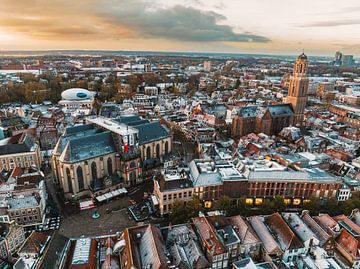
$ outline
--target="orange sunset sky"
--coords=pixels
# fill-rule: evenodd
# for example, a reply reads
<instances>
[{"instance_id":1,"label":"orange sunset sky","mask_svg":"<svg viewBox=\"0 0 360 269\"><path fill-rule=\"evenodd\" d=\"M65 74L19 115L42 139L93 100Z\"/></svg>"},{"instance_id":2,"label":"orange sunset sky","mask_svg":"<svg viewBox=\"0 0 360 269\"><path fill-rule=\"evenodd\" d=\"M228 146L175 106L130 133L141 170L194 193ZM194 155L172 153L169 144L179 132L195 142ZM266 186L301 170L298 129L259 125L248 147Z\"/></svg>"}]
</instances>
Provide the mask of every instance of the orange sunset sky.
<instances>
[{"instance_id":1,"label":"orange sunset sky","mask_svg":"<svg viewBox=\"0 0 360 269\"><path fill-rule=\"evenodd\" d=\"M42 50L65 49L134 50L165 51L188 51L256 53L296 54L303 49L309 54L318 55L333 55L337 49L347 53L358 54L360 50L360 0L304 0L300 1L288 0L154 0L32 0L0 0L0 50Z\"/></svg>"}]
</instances>

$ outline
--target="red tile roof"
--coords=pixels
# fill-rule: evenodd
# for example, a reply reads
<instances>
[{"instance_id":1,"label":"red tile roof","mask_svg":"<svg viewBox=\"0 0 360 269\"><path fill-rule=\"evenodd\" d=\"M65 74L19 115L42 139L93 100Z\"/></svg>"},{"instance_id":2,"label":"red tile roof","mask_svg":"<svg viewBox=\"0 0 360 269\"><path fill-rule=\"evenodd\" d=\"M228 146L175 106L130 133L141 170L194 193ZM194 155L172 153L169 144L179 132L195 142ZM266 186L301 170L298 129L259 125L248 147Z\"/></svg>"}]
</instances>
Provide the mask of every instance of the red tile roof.
<instances>
[{"instance_id":1,"label":"red tile roof","mask_svg":"<svg viewBox=\"0 0 360 269\"><path fill-rule=\"evenodd\" d=\"M343 229L340 234L336 240L337 243L350 255L355 259L358 255L358 247L359 243L347 230Z\"/></svg>"},{"instance_id":2,"label":"red tile roof","mask_svg":"<svg viewBox=\"0 0 360 269\"><path fill-rule=\"evenodd\" d=\"M274 213L266 218L266 223L272 231L280 245L283 251L290 249L297 249L302 248L304 247L302 243L292 231L288 225L286 223L279 213Z\"/></svg>"}]
</instances>

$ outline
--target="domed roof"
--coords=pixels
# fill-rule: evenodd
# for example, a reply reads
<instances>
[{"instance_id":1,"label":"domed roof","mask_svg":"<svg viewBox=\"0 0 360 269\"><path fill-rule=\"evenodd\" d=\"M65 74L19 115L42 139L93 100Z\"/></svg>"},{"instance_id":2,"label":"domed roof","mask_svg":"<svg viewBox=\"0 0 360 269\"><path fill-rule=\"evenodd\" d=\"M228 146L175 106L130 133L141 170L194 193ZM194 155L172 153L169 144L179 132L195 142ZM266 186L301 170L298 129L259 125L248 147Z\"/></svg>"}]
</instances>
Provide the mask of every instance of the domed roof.
<instances>
[{"instance_id":1,"label":"domed roof","mask_svg":"<svg viewBox=\"0 0 360 269\"><path fill-rule=\"evenodd\" d=\"M61 95L62 99L65 100L71 101L72 100L84 100L89 99L93 97L93 94L89 91L85 89L81 88L71 88L62 92Z\"/></svg>"},{"instance_id":2,"label":"domed roof","mask_svg":"<svg viewBox=\"0 0 360 269\"><path fill-rule=\"evenodd\" d=\"M303 53L297 57L299 58L297 59L307 60L307 56Z\"/></svg>"}]
</instances>

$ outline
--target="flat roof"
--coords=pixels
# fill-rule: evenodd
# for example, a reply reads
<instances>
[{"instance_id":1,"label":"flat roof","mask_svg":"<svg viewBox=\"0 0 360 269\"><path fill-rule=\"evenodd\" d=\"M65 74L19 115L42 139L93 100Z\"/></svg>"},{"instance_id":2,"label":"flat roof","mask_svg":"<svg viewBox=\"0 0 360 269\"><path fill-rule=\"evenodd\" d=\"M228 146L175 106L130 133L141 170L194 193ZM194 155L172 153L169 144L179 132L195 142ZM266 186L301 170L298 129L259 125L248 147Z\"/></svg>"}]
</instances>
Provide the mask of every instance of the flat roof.
<instances>
[{"instance_id":1,"label":"flat roof","mask_svg":"<svg viewBox=\"0 0 360 269\"><path fill-rule=\"evenodd\" d=\"M118 122L114 120L99 116L95 116L97 117L90 117L86 118L87 122L95 124L110 131L118 134L122 136L124 136L132 134L137 134L139 131L135 128Z\"/></svg>"}]
</instances>

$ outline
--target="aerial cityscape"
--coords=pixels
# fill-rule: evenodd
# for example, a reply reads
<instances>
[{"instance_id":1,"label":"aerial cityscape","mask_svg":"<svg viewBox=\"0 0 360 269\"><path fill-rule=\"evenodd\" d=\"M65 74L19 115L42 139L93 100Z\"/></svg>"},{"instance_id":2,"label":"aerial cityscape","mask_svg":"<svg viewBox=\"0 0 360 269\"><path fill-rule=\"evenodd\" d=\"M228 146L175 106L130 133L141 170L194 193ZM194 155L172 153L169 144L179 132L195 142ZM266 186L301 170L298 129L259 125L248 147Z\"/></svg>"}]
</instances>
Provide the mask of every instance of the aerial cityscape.
<instances>
[{"instance_id":1,"label":"aerial cityscape","mask_svg":"<svg viewBox=\"0 0 360 269\"><path fill-rule=\"evenodd\" d=\"M360 3L351 0L344 3L332 0L290 2L283 0L266 1L208 0L91 0L81 1L59 0L47 1L1 0L0 17L0 269L308 269L360 269L360 39L358 32Z\"/></svg>"}]
</instances>

